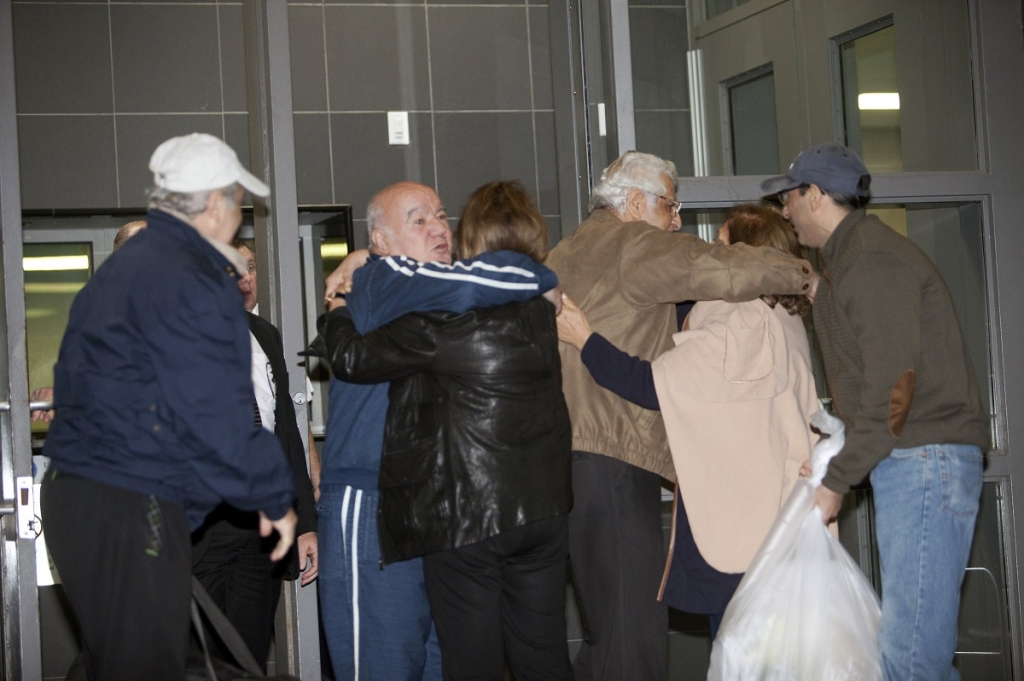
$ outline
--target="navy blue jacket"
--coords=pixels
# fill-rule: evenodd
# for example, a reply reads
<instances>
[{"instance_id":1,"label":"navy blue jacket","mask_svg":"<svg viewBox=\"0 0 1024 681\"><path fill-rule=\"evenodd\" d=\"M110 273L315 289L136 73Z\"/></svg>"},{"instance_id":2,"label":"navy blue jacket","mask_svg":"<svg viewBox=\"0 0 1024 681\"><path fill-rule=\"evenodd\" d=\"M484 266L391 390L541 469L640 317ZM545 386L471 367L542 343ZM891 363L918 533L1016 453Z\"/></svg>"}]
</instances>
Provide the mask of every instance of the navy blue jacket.
<instances>
[{"instance_id":1,"label":"navy blue jacket","mask_svg":"<svg viewBox=\"0 0 1024 681\"><path fill-rule=\"evenodd\" d=\"M166 500L181 505L193 530L221 500L243 510L263 510L272 520L284 516L294 499L294 482L280 445L272 433L254 425L249 329L234 266L191 226L164 212L150 210L147 229L135 236L105 262L76 297L54 371L54 400L57 411L44 448L57 470Z\"/></svg>"}]
</instances>

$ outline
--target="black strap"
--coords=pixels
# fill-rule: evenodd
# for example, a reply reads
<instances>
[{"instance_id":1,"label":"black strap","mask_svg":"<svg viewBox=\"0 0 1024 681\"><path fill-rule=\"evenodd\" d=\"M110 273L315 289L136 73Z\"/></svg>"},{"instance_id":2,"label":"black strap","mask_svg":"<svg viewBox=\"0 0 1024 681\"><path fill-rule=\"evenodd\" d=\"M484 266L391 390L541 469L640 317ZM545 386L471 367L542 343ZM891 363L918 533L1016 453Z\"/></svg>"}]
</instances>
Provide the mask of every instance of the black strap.
<instances>
[{"instance_id":1,"label":"black strap","mask_svg":"<svg viewBox=\"0 0 1024 681\"><path fill-rule=\"evenodd\" d=\"M261 678L265 677L255 659L240 635L224 614L218 608L197 578L193 575L192 579L193 595L193 618L206 654L208 669L211 674L211 678L215 679L202 633L201 622L197 621L197 613L194 606L197 604L209 621L213 628L235 660L238 665L248 672Z\"/></svg>"},{"instance_id":2,"label":"black strap","mask_svg":"<svg viewBox=\"0 0 1024 681\"><path fill-rule=\"evenodd\" d=\"M194 598L191 604L191 615L192 621L197 633L203 651L207 673L210 681L218 681L217 675L213 665L205 637L204 630L198 608Z\"/></svg>"}]
</instances>

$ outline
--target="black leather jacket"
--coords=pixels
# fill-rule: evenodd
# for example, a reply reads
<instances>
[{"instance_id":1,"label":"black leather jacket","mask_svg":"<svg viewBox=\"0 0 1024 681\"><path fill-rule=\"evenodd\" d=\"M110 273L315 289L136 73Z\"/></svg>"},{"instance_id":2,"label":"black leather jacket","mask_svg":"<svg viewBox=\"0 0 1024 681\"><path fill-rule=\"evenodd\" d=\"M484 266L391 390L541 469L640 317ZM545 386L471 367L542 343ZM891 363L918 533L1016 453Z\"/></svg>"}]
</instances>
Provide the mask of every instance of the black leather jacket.
<instances>
[{"instance_id":1,"label":"black leather jacket","mask_svg":"<svg viewBox=\"0 0 1024 681\"><path fill-rule=\"evenodd\" d=\"M553 306L539 297L531 301L475 310L464 314L442 313L411 314L360 337L344 307L322 318L319 338L313 349L327 358L337 379L367 383L392 381L379 484L378 524L383 562L389 563L432 552L467 545L522 525L568 513L571 507L571 428L563 394Z\"/></svg>"}]
</instances>

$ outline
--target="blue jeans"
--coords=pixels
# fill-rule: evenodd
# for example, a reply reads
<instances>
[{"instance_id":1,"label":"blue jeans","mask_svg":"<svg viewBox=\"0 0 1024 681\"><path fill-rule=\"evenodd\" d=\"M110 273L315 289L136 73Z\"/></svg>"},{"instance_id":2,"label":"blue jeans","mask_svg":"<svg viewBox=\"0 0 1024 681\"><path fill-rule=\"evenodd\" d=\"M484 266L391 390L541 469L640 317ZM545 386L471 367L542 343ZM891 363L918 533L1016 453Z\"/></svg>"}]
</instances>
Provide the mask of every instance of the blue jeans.
<instances>
[{"instance_id":1,"label":"blue jeans","mask_svg":"<svg viewBox=\"0 0 1024 681\"><path fill-rule=\"evenodd\" d=\"M318 504L319 572L319 592L322 620L336 678L340 681L439 681L442 677L440 651L427 599L421 558L381 567L377 527L378 492L344 485L322 485Z\"/></svg>"},{"instance_id":2,"label":"blue jeans","mask_svg":"<svg viewBox=\"0 0 1024 681\"><path fill-rule=\"evenodd\" d=\"M880 639L884 676L889 681L956 681L961 677L952 665L957 640L960 591L969 556L982 485L983 460L979 447L968 445L930 445L908 449L895 449L871 473L882 578L882 621Z\"/></svg>"}]
</instances>

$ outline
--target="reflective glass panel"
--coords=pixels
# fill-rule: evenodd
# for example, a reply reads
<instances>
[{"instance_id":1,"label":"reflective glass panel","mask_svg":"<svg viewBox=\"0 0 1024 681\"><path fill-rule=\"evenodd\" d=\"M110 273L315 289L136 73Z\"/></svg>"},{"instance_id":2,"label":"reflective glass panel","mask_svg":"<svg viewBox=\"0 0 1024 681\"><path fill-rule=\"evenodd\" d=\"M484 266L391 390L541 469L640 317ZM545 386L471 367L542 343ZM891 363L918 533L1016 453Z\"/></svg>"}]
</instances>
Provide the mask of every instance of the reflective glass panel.
<instances>
[{"instance_id":1,"label":"reflective glass panel","mask_svg":"<svg viewBox=\"0 0 1024 681\"><path fill-rule=\"evenodd\" d=\"M840 48L846 144L860 155L869 169L874 172L900 172L903 168L900 115L900 95L897 80L895 30L892 25L843 44Z\"/></svg>"},{"instance_id":2,"label":"reflective glass panel","mask_svg":"<svg viewBox=\"0 0 1024 681\"><path fill-rule=\"evenodd\" d=\"M957 652L954 662L963 679L1012 679L1011 657L1012 653L1007 606L1005 563L1002 539L1002 482L985 482L983 488L972 548L962 589Z\"/></svg>"},{"instance_id":3,"label":"reflective glass panel","mask_svg":"<svg viewBox=\"0 0 1024 681\"><path fill-rule=\"evenodd\" d=\"M706 0L706 14L707 18L711 18L744 4L750 0Z\"/></svg>"},{"instance_id":4,"label":"reflective glass panel","mask_svg":"<svg viewBox=\"0 0 1024 681\"><path fill-rule=\"evenodd\" d=\"M966 0L904 0L883 5L891 13L832 37L837 51L837 70L831 75L841 94L840 131L847 144L862 153L868 168L874 172L976 170L978 164L969 15ZM835 12L834 19L853 21L866 14L855 4L824 0L826 12Z\"/></svg>"},{"instance_id":5,"label":"reflective glass panel","mask_svg":"<svg viewBox=\"0 0 1024 681\"><path fill-rule=\"evenodd\" d=\"M780 172L775 100L774 74L770 69L749 79L730 85L728 91L730 110L731 154L734 174L740 175L757 174L774 174Z\"/></svg>"},{"instance_id":6,"label":"reflective glass panel","mask_svg":"<svg viewBox=\"0 0 1024 681\"><path fill-rule=\"evenodd\" d=\"M53 386L53 368L67 324L72 302L91 275L92 267L91 243L52 243L48 244L24 244L23 258L25 287L26 337L30 393L37 388ZM32 422L32 432L46 432L49 428L44 422Z\"/></svg>"}]
</instances>

